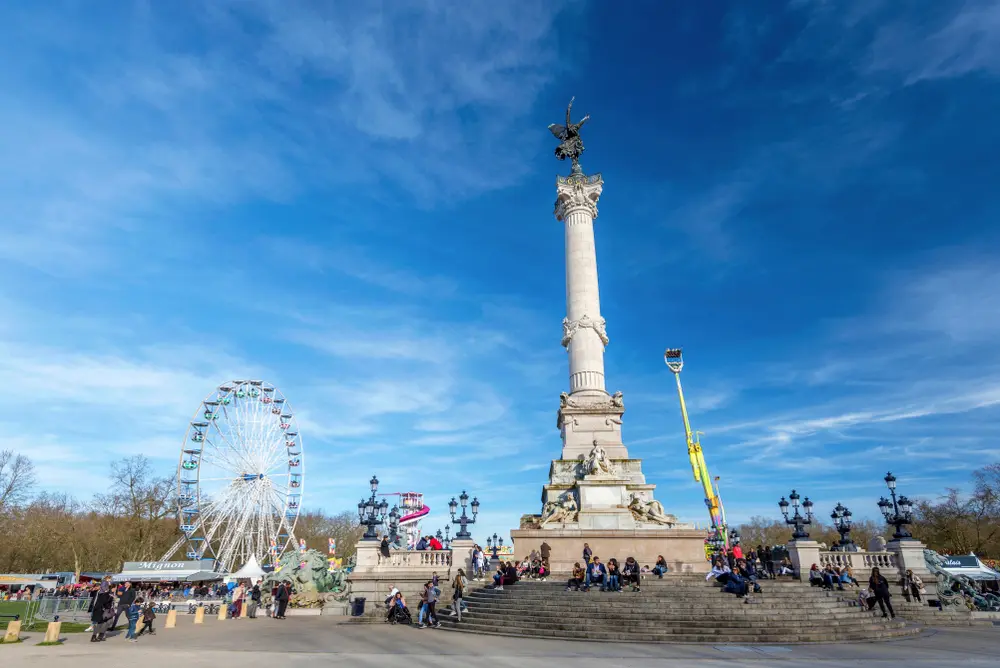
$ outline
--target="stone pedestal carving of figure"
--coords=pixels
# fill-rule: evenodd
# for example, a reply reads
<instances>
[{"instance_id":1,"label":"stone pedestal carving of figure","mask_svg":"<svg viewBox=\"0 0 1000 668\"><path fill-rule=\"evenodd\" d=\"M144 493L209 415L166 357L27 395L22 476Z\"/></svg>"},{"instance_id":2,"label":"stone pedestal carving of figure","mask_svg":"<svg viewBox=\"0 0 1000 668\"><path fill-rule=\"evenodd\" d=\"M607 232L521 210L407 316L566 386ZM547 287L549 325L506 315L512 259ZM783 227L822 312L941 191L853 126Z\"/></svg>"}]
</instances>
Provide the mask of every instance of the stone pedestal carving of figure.
<instances>
[{"instance_id":1,"label":"stone pedestal carving of figure","mask_svg":"<svg viewBox=\"0 0 1000 668\"><path fill-rule=\"evenodd\" d=\"M672 525L676 523L676 517L666 513L662 505L659 501L653 500L648 502L644 501L637 496L633 494L629 505L629 509L637 520L663 525Z\"/></svg>"},{"instance_id":2,"label":"stone pedestal carving of figure","mask_svg":"<svg viewBox=\"0 0 1000 668\"><path fill-rule=\"evenodd\" d=\"M576 521L577 519L579 510L574 496L570 494L554 502L549 502L545 504L539 526L542 527L551 522L557 522Z\"/></svg>"},{"instance_id":3,"label":"stone pedestal carving of figure","mask_svg":"<svg viewBox=\"0 0 1000 668\"><path fill-rule=\"evenodd\" d=\"M612 474L612 465L608 458L605 450L595 441L586 461L586 472L591 475Z\"/></svg>"}]
</instances>

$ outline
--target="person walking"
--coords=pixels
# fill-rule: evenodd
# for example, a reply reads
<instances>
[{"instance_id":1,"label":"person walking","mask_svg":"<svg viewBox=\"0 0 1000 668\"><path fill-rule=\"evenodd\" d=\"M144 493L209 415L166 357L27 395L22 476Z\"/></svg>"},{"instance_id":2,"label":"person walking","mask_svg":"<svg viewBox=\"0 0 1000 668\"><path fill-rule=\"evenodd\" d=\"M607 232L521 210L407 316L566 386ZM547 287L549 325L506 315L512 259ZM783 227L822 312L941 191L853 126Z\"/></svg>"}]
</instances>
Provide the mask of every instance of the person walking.
<instances>
[{"instance_id":1,"label":"person walking","mask_svg":"<svg viewBox=\"0 0 1000 668\"><path fill-rule=\"evenodd\" d=\"M248 606L248 617L251 619L256 619L257 610L261 602L261 591L259 582L255 583L250 593L250 600Z\"/></svg>"},{"instance_id":2,"label":"person walking","mask_svg":"<svg viewBox=\"0 0 1000 668\"><path fill-rule=\"evenodd\" d=\"M241 615L244 595L246 590L241 582L233 591L232 598L232 619L239 619Z\"/></svg>"},{"instance_id":3,"label":"person walking","mask_svg":"<svg viewBox=\"0 0 1000 668\"><path fill-rule=\"evenodd\" d=\"M120 618L134 602L136 598L136 591L132 586L132 582L125 582L123 590L118 600L117 606L109 631L115 631Z\"/></svg>"},{"instance_id":4,"label":"person walking","mask_svg":"<svg viewBox=\"0 0 1000 668\"><path fill-rule=\"evenodd\" d=\"M283 582L279 585L276 597L276 619L285 619L285 613L288 602L290 596L288 588L285 582Z\"/></svg>"},{"instance_id":5,"label":"person walking","mask_svg":"<svg viewBox=\"0 0 1000 668\"><path fill-rule=\"evenodd\" d=\"M95 596L93 608L91 613L92 633L91 642L106 641L106 633L114 612L113 613L114 600L107 580L103 580L99 586L97 595Z\"/></svg>"},{"instance_id":6,"label":"person walking","mask_svg":"<svg viewBox=\"0 0 1000 668\"><path fill-rule=\"evenodd\" d=\"M156 617L152 599L143 605L141 609L141 620L143 624L136 637L140 637L148 631L150 635L155 635L155 631L153 628L153 622Z\"/></svg>"},{"instance_id":7,"label":"person walking","mask_svg":"<svg viewBox=\"0 0 1000 668\"><path fill-rule=\"evenodd\" d=\"M913 573L912 569L906 569L904 579L904 584L906 589L917 602L922 602L921 595L924 586L921 578Z\"/></svg>"},{"instance_id":8,"label":"person walking","mask_svg":"<svg viewBox=\"0 0 1000 668\"><path fill-rule=\"evenodd\" d=\"M434 628L440 628L440 623L436 611L436 605L440 596L440 589L430 581L426 584L427 594L427 622Z\"/></svg>"},{"instance_id":9,"label":"person walking","mask_svg":"<svg viewBox=\"0 0 1000 668\"><path fill-rule=\"evenodd\" d=\"M143 598L135 598L126 610L125 614L128 624L127 631L125 637L126 641L137 642L136 627L141 614L141 605L143 602Z\"/></svg>"},{"instance_id":10,"label":"person walking","mask_svg":"<svg viewBox=\"0 0 1000 668\"><path fill-rule=\"evenodd\" d=\"M583 551L582 555L584 563L585 574L584 581L584 589L589 589L591 582L591 569L590 567L593 553L588 543L584 542Z\"/></svg>"},{"instance_id":11,"label":"person walking","mask_svg":"<svg viewBox=\"0 0 1000 668\"><path fill-rule=\"evenodd\" d=\"M869 589L875 601L869 605L869 609L873 608L876 601L879 605L883 618L888 617L895 618L895 614L890 600L891 596L888 582L885 577L881 575L879 568L876 567L872 569L869 581Z\"/></svg>"},{"instance_id":12,"label":"person walking","mask_svg":"<svg viewBox=\"0 0 1000 668\"><path fill-rule=\"evenodd\" d=\"M468 582L463 569L459 568L456 576L453 582L453 603L451 616L457 616L457 621L462 622L462 608L464 604L464 592Z\"/></svg>"}]
</instances>

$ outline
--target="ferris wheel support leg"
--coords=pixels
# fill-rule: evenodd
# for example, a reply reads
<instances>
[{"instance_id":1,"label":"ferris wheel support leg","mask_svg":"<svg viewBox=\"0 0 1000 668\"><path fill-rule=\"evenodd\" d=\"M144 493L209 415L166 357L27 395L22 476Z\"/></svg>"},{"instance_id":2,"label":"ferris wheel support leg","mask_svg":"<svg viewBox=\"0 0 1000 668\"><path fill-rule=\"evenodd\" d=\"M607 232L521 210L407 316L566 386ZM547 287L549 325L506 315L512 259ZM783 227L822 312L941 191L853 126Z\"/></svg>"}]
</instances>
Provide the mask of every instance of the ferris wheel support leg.
<instances>
[{"instance_id":1,"label":"ferris wheel support leg","mask_svg":"<svg viewBox=\"0 0 1000 668\"><path fill-rule=\"evenodd\" d=\"M177 551L177 550L182 548L187 541L187 537L182 537L175 542L160 559L161 562L169 560Z\"/></svg>"}]
</instances>

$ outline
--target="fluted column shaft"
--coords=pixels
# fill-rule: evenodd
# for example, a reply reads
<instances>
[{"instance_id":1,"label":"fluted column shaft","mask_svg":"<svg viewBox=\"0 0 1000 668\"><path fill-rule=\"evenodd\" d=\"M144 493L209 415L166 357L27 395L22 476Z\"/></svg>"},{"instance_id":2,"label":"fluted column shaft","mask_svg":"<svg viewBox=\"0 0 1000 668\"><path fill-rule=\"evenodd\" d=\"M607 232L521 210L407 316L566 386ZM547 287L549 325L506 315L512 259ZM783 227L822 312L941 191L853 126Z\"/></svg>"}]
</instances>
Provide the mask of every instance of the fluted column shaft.
<instances>
[{"instance_id":1,"label":"fluted column shaft","mask_svg":"<svg viewBox=\"0 0 1000 668\"><path fill-rule=\"evenodd\" d=\"M567 347L569 356L570 394L606 394L604 374L604 348L608 341L605 331L605 321L601 315L594 229L594 220L597 215L597 204L603 185L600 175L590 177L574 176L558 179L555 216L565 224L567 315L563 322L563 345Z\"/></svg>"}]
</instances>

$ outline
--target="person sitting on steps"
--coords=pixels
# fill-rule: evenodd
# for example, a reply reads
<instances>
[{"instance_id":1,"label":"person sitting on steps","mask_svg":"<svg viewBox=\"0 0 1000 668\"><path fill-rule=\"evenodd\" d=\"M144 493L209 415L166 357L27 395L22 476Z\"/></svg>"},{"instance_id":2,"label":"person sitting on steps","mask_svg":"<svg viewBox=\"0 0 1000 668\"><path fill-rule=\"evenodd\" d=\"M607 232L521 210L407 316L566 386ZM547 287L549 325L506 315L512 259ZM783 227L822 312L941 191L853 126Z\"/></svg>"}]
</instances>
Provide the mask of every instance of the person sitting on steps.
<instances>
[{"instance_id":1,"label":"person sitting on steps","mask_svg":"<svg viewBox=\"0 0 1000 668\"><path fill-rule=\"evenodd\" d=\"M811 586L818 586L822 588L826 588L824 582L823 575L817 564L812 564L809 573L809 581Z\"/></svg>"},{"instance_id":2,"label":"person sitting on steps","mask_svg":"<svg viewBox=\"0 0 1000 668\"><path fill-rule=\"evenodd\" d=\"M588 591L591 585L598 584L602 592L606 589L607 577L607 570L604 564L600 563L600 558L595 555L592 559L588 569L589 584L585 587Z\"/></svg>"},{"instance_id":3,"label":"person sitting on steps","mask_svg":"<svg viewBox=\"0 0 1000 668\"><path fill-rule=\"evenodd\" d=\"M840 582L839 575L831 564L827 564L823 570L822 575L825 588L832 590L835 583L838 590L843 591L844 589L842 583Z\"/></svg>"},{"instance_id":4,"label":"person sitting on steps","mask_svg":"<svg viewBox=\"0 0 1000 668\"><path fill-rule=\"evenodd\" d=\"M633 592L640 592L640 568L638 562L631 556L627 558L622 571L623 580L622 581L623 585L632 584Z\"/></svg>"},{"instance_id":5,"label":"person sitting on steps","mask_svg":"<svg viewBox=\"0 0 1000 668\"><path fill-rule=\"evenodd\" d=\"M584 569L579 562L576 562L573 567L572 576L568 581L566 591L572 590L579 591L584 584L586 574Z\"/></svg>"},{"instance_id":6,"label":"person sitting on steps","mask_svg":"<svg viewBox=\"0 0 1000 668\"><path fill-rule=\"evenodd\" d=\"M721 557L717 557L713 564L712 568L706 577L706 581L714 578L720 584L725 585L731 572L731 570L725 560Z\"/></svg>"},{"instance_id":7,"label":"person sitting on steps","mask_svg":"<svg viewBox=\"0 0 1000 668\"><path fill-rule=\"evenodd\" d=\"M665 573L669 570L667 564L663 555L658 555L657 560L653 568L652 572L662 579Z\"/></svg>"},{"instance_id":8,"label":"person sitting on steps","mask_svg":"<svg viewBox=\"0 0 1000 668\"><path fill-rule=\"evenodd\" d=\"M854 577L852 568L849 566L842 567L839 572L839 580L841 584L852 584L859 588L861 588L856 578Z\"/></svg>"},{"instance_id":9,"label":"person sitting on steps","mask_svg":"<svg viewBox=\"0 0 1000 668\"><path fill-rule=\"evenodd\" d=\"M621 592L621 571L617 559L611 558L607 564L608 574L608 582L607 591Z\"/></svg>"}]
</instances>

